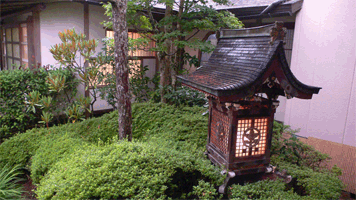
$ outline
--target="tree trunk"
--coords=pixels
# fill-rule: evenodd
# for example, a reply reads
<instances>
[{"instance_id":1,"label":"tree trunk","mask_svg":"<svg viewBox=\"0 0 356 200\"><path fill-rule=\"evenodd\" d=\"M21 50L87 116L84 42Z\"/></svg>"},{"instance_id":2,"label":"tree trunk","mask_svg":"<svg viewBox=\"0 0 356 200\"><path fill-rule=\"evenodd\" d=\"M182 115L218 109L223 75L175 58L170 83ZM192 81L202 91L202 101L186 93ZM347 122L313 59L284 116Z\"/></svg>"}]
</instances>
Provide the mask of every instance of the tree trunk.
<instances>
[{"instance_id":1,"label":"tree trunk","mask_svg":"<svg viewBox=\"0 0 356 200\"><path fill-rule=\"evenodd\" d=\"M172 46L173 46L171 37L169 38L164 41L164 44L166 48L166 52L160 52L159 56L160 74L160 84L162 87L160 94L161 96L161 102L166 103L166 98L163 96L166 94L165 87L169 85L170 85L171 81L170 82L171 74L171 59L173 51L172 50ZM172 12L172 6L167 4L166 6L165 17L170 17ZM164 28L165 34L170 33L172 28L171 25L165 25Z\"/></svg>"},{"instance_id":2,"label":"tree trunk","mask_svg":"<svg viewBox=\"0 0 356 200\"><path fill-rule=\"evenodd\" d=\"M130 142L132 139L132 135L131 126L132 122L131 113L131 97L129 89L129 71L127 63L128 47L128 32L126 22L126 18L127 0L116 0L116 2L112 4L113 20L113 25L115 45L115 68L116 78L117 98L118 100L117 105L119 117L118 116L119 128L119 139L121 140L127 138Z\"/></svg>"},{"instance_id":3,"label":"tree trunk","mask_svg":"<svg viewBox=\"0 0 356 200\"><path fill-rule=\"evenodd\" d=\"M174 73L172 73L172 85L175 90L177 85L176 79L176 76L180 74L183 69L184 62L183 57L185 50L184 48L178 48L177 46L177 52L175 56L175 60ZM184 0L180 0L178 13L178 17L177 30L181 33L183 33L182 26L180 22L182 20L182 16L184 8ZM178 36L177 40L179 41L183 41L186 39L182 36Z\"/></svg>"}]
</instances>

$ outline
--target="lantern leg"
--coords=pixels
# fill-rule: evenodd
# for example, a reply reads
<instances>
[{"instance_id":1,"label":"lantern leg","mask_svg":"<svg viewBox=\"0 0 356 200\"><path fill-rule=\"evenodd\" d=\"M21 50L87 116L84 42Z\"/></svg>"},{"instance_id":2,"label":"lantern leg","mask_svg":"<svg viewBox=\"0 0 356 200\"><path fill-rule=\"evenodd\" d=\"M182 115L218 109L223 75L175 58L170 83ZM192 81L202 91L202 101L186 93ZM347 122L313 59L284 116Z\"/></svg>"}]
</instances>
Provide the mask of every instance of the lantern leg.
<instances>
[{"instance_id":1,"label":"lantern leg","mask_svg":"<svg viewBox=\"0 0 356 200\"><path fill-rule=\"evenodd\" d=\"M227 172L227 176L224 181L223 186L222 184L219 188L219 193L224 194L226 192L226 188L230 179L234 177L235 177L235 173L233 172ZM223 171L222 174L225 174L226 172L227 171Z\"/></svg>"},{"instance_id":2,"label":"lantern leg","mask_svg":"<svg viewBox=\"0 0 356 200\"><path fill-rule=\"evenodd\" d=\"M292 177L291 175L287 175L287 170L283 169L282 171L277 171L275 166L269 165L270 166L266 167L266 173L272 173L283 179L284 179L285 184L286 183L290 183L292 181Z\"/></svg>"}]
</instances>

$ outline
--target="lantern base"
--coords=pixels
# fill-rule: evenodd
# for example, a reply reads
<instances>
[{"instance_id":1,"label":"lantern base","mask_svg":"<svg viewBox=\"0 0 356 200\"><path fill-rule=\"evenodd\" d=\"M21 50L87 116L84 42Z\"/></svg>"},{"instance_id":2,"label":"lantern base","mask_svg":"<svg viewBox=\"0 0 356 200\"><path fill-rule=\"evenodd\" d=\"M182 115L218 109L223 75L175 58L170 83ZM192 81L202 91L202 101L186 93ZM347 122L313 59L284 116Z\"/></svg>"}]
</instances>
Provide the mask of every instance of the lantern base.
<instances>
[{"instance_id":1,"label":"lantern base","mask_svg":"<svg viewBox=\"0 0 356 200\"><path fill-rule=\"evenodd\" d=\"M227 172L227 176L224 181L224 184L220 186L219 187L219 193L220 193L224 194L226 191L226 186L227 186L230 179L234 177L235 177L235 173L233 172ZM226 173L226 171L223 171L222 174Z\"/></svg>"},{"instance_id":2,"label":"lantern base","mask_svg":"<svg viewBox=\"0 0 356 200\"><path fill-rule=\"evenodd\" d=\"M241 161L235 160L230 161L229 163L228 156L224 154L217 148L212 144L208 144L207 146L207 150L206 154L208 157L214 164L224 168L229 171L233 172L237 175L244 175L248 174L261 173L266 171L266 168L269 164L270 160L265 157L266 156L257 157L253 157L249 159L239 160Z\"/></svg>"}]
</instances>

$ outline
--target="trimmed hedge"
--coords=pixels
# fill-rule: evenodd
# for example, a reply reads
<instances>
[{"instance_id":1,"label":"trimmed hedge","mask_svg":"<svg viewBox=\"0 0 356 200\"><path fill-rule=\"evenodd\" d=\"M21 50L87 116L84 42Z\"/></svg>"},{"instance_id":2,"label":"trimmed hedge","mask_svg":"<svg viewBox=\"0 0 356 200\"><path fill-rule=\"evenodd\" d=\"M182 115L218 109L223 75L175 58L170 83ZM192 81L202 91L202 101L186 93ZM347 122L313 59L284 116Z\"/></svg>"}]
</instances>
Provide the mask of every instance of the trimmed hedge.
<instances>
[{"instance_id":1,"label":"trimmed hedge","mask_svg":"<svg viewBox=\"0 0 356 200\"><path fill-rule=\"evenodd\" d=\"M127 198L142 199L166 199L167 197L178 198L192 198L191 194L184 191L184 187L190 186L187 191L193 190L193 184L198 182L198 180L219 180L220 175L218 170L208 163L195 158L196 156L166 148L161 148L159 144L121 141L110 145L100 146L91 146L87 148L79 150L58 162L41 181L37 189L36 193L39 199L119 199ZM193 174L185 180L177 181L174 177L180 177L188 174ZM172 187L177 190L171 191Z\"/></svg>"},{"instance_id":2,"label":"trimmed hedge","mask_svg":"<svg viewBox=\"0 0 356 200\"><path fill-rule=\"evenodd\" d=\"M272 200L276 199L295 200L304 199L308 199L312 200L314 198L307 197L309 196L302 197L293 192L293 190L287 190L286 185L285 183L278 179L276 180L272 180L269 179L265 180L259 181L255 183L248 183L244 185L232 185L229 189L229 198L232 199L270 199Z\"/></svg>"},{"instance_id":3,"label":"trimmed hedge","mask_svg":"<svg viewBox=\"0 0 356 200\"><path fill-rule=\"evenodd\" d=\"M73 134L67 133L65 135L61 135L53 137L47 137L41 141L39 147L34 154L32 158L31 167L31 178L34 183L38 183L52 166L59 160L64 157L65 157L83 147L84 143L82 139L77 138L73 138Z\"/></svg>"},{"instance_id":4,"label":"trimmed hedge","mask_svg":"<svg viewBox=\"0 0 356 200\"><path fill-rule=\"evenodd\" d=\"M44 144L42 141L57 141L61 137L65 135L74 139L82 140L83 142L92 143L96 143L99 141L108 141L117 134L118 127L117 122L117 112L113 112L98 118L94 118L86 120L85 121L73 124L72 123L59 126L55 126L51 127L47 130L46 128L37 128L29 130L24 133L20 133L4 141L0 146L0 167L5 166L7 162L12 166L17 164L29 170L31 158L35 155L37 150Z\"/></svg>"}]
</instances>

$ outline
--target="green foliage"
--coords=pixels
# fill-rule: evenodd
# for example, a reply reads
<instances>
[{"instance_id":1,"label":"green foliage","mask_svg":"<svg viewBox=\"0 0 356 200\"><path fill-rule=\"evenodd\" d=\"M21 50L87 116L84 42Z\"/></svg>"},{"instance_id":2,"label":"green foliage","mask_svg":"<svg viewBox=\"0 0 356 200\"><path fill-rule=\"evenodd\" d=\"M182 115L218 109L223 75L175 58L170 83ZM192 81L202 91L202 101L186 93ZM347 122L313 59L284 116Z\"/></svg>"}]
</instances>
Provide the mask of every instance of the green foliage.
<instances>
[{"instance_id":1,"label":"green foliage","mask_svg":"<svg viewBox=\"0 0 356 200\"><path fill-rule=\"evenodd\" d=\"M83 143L83 140L78 138L73 138L73 134L65 133L64 135L60 134L60 135L56 134L50 137L46 137L40 142L39 147L34 154L31 161L31 178L34 183L38 183L41 179L54 164L62 158L82 147Z\"/></svg>"},{"instance_id":2,"label":"green foliage","mask_svg":"<svg viewBox=\"0 0 356 200\"><path fill-rule=\"evenodd\" d=\"M21 175L20 168L19 166L12 167L12 168L7 165L1 168L0 169L0 200L15 199L20 199L21 197L22 192L22 188L20 184L18 183L23 180L18 176Z\"/></svg>"},{"instance_id":3,"label":"green foliage","mask_svg":"<svg viewBox=\"0 0 356 200\"><path fill-rule=\"evenodd\" d=\"M55 75L60 75L66 79L66 88L64 92L75 94L76 90L76 85L74 81L74 76L68 71L60 69L47 71L41 67L41 69L31 70L28 69L24 70L8 70L0 71L0 141L13 135L17 132L22 132L35 126L37 122L41 120L41 115L39 111L42 107L42 102L46 100L39 98L44 97L52 96L50 89L50 85L47 81L48 77ZM55 104L65 104L67 99L63 99L58 96L55 101L52 102ZM26 112L27 109L30 112Z\"/></svg>"},{"instance_id":4,"label":"green foliage","mask_svg":"<svg viewBox=\"0 0 356 200\"><path fill-rule=\"evenodd\" d=\"M119 141L115 138L118 129L117 112L113 112L98 118L93 118L77 123L51 127L47 129L41 128L32 129L4 141L0 146L0 168L7 166L17 166L30 170L32 179L37 183L39 199L57 198L62 199L87 199L91 198L100 199L135 198L140 199L145 198L164 198L187 199L191 198L208 199L222 198L217 194L216 187L222 184L224 178L219 172L203 154L205 150L208 118L204 113L206 109L198 106L189 107L152 103L137 103L132 106L133 122L132 126L134 142ZM285 169L293 178L292 183L286 184L279 180L264 180L259 182L242 185L233 185L228 188L228 197L235 199L338 199L343 184L337 177L340 173L340 169L335 167L330 171L301 162L299 167L296 162L290 162L288 157L284 157L276 154L271 157L271 163L280 169ZM282 139L276 144L285 145ZM285 130L285 126L279 127L279 131ZM274 146L277 150L282 147Z\"/></svg>"},{"instance_id":5,"label":"green foliage","mask_svg":"<svg viewBox=\"0 0 356 200\"><path fill-rule=\"evenodd\" d=\"M292 130L289 126L285 126L282 124L274 121L274 127L272 145L271 151L280 161L284 161L295 164L299 166L306 166L315 169L322 167L322 164L326 161L330 160L330 156L317 151L311 146L299 141L295 134L297 131Z\"/></svg>"},{"instance_id":6,"label":"green foliage","mask_svg":"<svg viewBox=\"0 0 356 200\"><path fill-rule=\"evenodd\" d=\"M205 150L207 129L207 125L208 115L201 115L207 110L200 107L185 107L183 106L177 107L164 104L140 103L133 105L132 113L133 117L133 137L145 141L156 141L158 144L161 141L166 142L171 148L186 149L191 152L195 151L199 154Z\"/></svg>"},{"instance_id":7,"label":"green foliage","mask_svg":"<svg viewBox=\"0 0 356 200\"><path fill-rule=\"evenodd\" d=\"M140 199L148 199L167 198L170 194L166 194L169 187L175 187L172 178L177 171L182 170L186 173L197 170L197 160L188 154L165 148L160 148L158 144L121 141L103 146L91 146L87 148L78 150L68 157L61 160L51 169L46 177L41 180L36 192L39 199L90 199L94 198L115 199L129 198ZM204 172L202 172L202 178L204 178ZM181 194L186 197L186 194Z\"/></svg>"},{"instance_id":8,"label":"green foliage","mask_svg":"<svg viewBox=\"0 0 356 200\"><path fill-rule=\"evenodd\" d=\"M52 46L50 50L55 60L59 62L63 66L71 71L76 73L79 75L81 83L85 85L85 89L89 91L90 95L93 99L90 103L90 108L93 112L93 106L99 96L97 92L97 87L103 80L103 74L100 69L102 65L106 64L102 59L101 55L95 58L91 58L95 53L95 49L98 43L95 39L87 40L85 35L82 33L76 33L75 28L68 30L64 30L63 32L59 32L58 36L61 39L62 43ZM73 112L69 115L72 119L75 114L75 119L79 119L75 112L80 110L73 104L69 112ZM60 83L56 85L59 85L64 81L61 79L54 83ZM54 88L60 88L59 86ZM83 62L79 61L83 60Z\"/></svg>"},{"instance_id":9,"label":"green foliage","mask_svg":"<svg viewBox=\"0 0 356 200\"><path fill-rule=\"evenodd\" d=\"M66 124L59 126L53 126L48 129L40 128L32 129L4 141L0 146L0 167L4 167L7 163L11 166L19 165L24 168L30 171L31 158L36 155L37 149L41 147L42 143L41 141L55 141L62 136L71 133L71 137L81 139L86 142L91 143L97 143L98 141L102 141L106 142L116 135L118 130L117 113L113 112L114 113L107 114L100 118L89 119L79 123L71 124Z\"/></svg>"},{"instance_id":10,"label":"green foliage","mask_svg":"<svg viewBox=\"0 0 356 200\"><path fill-rule=\"evenodd\" d=\"M175 89L171 86L167 86L166 93L164 96L165 97L168 104L179 106L203 106L207 104L207 100L202 92L197 91L190 88L181 86L182 87L178 87ZM159 91L155 92L157 93L153 93L152 98L153 101L158 102L160 101Z\"/></svg>"},{"instance_id":11,"label":"green foliage","mask_svg":"<svg viewBox=\"0 0 356 200\"><path fill-rule=\"evenodd\" d=\"M154 78L152 79L146 76L146 72L149 70L147 66L143 66L141 65L136 68L135 68L131 66L130 69L130 74L131 76L129 80L130 84L130 88L133 96L135 97L135 101L138 102L144 102L149 100L152 93L158 86L158 83Z\"/></svg>"},{"instance_id":12,"label":"green foliage","mask_svg":"<svg viewBox=\"0 0 356 200\"><path fill-rule=\"evenodd\" d=\"M337 175L328 171L321 171L319 172L307 167L303 166L299 166L289 163L283 162L279 162L277 165L279 169L286 169L293 178L292 185L295 189L296 192L300 195L306 195L314 199L337 199L340 197L341 191L343 187L342 181L337 177Z\"/></svg>"},{"instance_id":13,"label":"green foliage","mask_svg":"<svg viewBox=\"0 0 356 200\"><path fill-rule=\"evenodd\" d=\"M206 52L212 52L215 47L210 43L194 36L201 31L217 31L221 28L242 28L243 24L231 13L227 11L218 12L209 5L207 1L184 1L176 2L172 0L164 1L141 0L128 1L127 8L127 20L128 26L132 27L140 33L141 38L129 40L129 46L131 46L132 50L141 49L146 46L151 41L155 42L155 46L147 50L157 52L157 56L160 67L161 74L160 85L162 86L161 90L161 97L165 103L164 96L168 85L176 86L175 76L182 73L184 63L193 63L198 64L193 56L186 56L185 47ZM155 18L154 7L158 4L163 4L166 8L166 12L164 18ZM105 14L112 20L112 5L109 3L102 6L106 9ZM110 29L113 29L111 20L103 22L103 25ZM229 2L225 0L213 2L218 5L225 5ZM173 5L179 7L177 12L172 10Z\"/></svg>"},{"instance_id":14,"label":"green foliage","mask_svg":"<svg viewBox=\"0 0 356 200\"><path fill-rule=\"evenodd\" d=\"M113 38L108 38L103 40L105 46L104 50L106 55L100 54L102 61L107 64L101 68L107 73L99 75L99 80L101 80L103 84L98 90L100 91L100 97L105 100L116 110L117 97L116 84L116 77L114 67L114 48ZM131 95L133 96L136 102L144 102L149 100L151 95L155 90L158 86L158 77L157 75L152 78L147 77L145 73L149 70L148 66L138 65L134 60L130 60L128 64L129 68L129 78ZM135 47L129 41L129 50L135 50Z\"/></svg>"},{"instance_id":15,"label":"green foliage","mask_svg":"<svg viewBox=\"0 0 356 200\"><path fill-rule=\"evenodd\" d=\"M309 197L302 197L293 192L293 190L287 190L286 192L286 187L285 183L278 179L276 180L272 180L269 179L265 180L259 181L255 183L248 183L242 186L237 184L232 185L229 189L229 198L234 199L272 199L270 200L277 199L287 199L291 200L304 199L311 199L309 200L313 199Z\"/></svg>"},{"instance_id":16,"label":"green foliage","mask_svg":"<svg viewBox=\"0 0 356 200\"><path fill-rule=\"evenodd\" d=\"M197 186L193 186L193 191L192 193L198 197L200 199L217 199L218 195L218 193L214 186L214 185L208 182L203 181L205 180L200 180L198 185ZM220 197L221 199L221 196Z\"/></svg>"},{"instance_id":17,"label":"green foliage","mask_svg":"<svg viewBox=\"0 0 356 200\"><path fill-rule=\"evenodd\" d=\"M12 167L19 164L20 167L28 169L28 166L31 158L35 153L35 152L40 145L40 141L44 139L48 133L48 130L42 128L33 129L29 130L22 134L17 134L17 135L6 140L0 145L0 168L4 167L7 164Z\"/></svg>"},{"instance_id":18,"label":"green foliage","mask_svg":"<svg viewBox=\"0 0 356 200\"><path fill-rule=\"evenodd\" d=\"M288 126L275 122L274 125L274 130L272 144L272 152L271 163L281 169L286 169L288 173L293 177L292 186L299 195L305 195L314 199L336 199L338 198L343 187L341 180L337 176L341 175L341 169L335 166L331 170L327 170L323 164L330 159L329 155L318 152L311 146L307 145L300 141L298 139L294 134L298 131L293 130Z\"/></svg>"}]
</instances>

